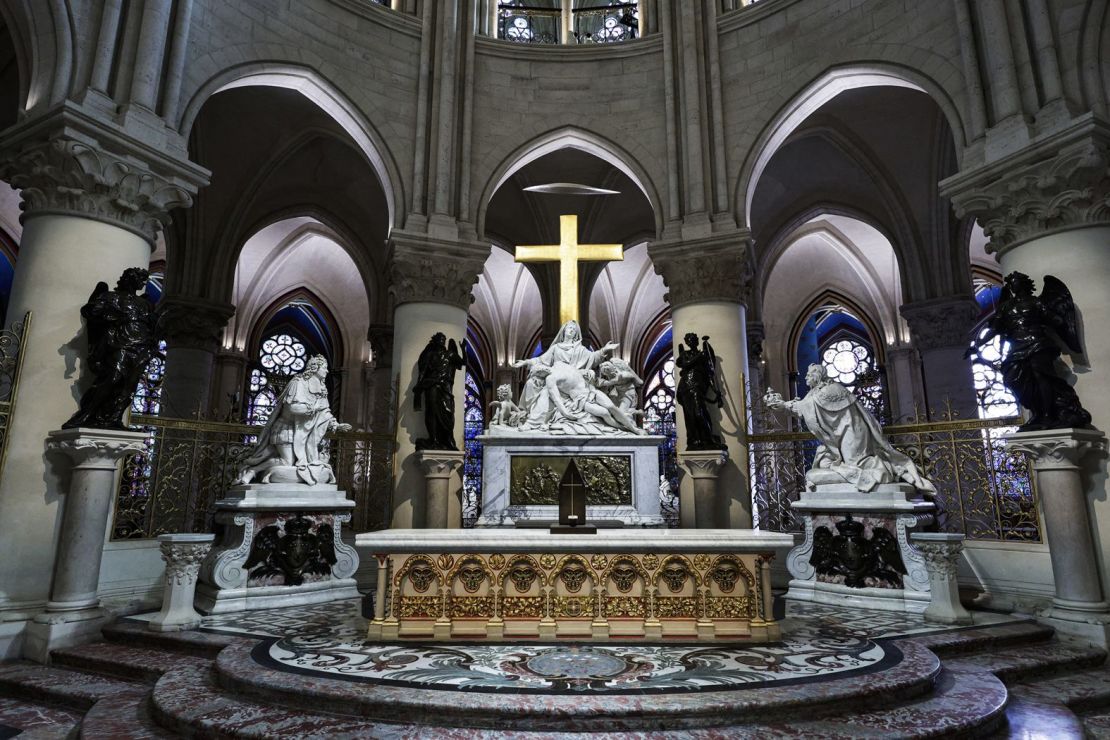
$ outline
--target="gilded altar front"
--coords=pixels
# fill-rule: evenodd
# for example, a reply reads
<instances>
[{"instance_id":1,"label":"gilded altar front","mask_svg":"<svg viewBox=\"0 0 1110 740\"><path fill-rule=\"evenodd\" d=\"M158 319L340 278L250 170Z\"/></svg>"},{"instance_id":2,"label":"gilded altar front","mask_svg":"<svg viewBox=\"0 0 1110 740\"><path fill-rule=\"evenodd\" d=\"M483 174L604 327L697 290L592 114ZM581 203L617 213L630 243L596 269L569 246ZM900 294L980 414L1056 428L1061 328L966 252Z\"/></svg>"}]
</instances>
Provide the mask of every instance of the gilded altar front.
<instances>
[{"instance_id":1,"label":"gilded altar front","mask_svg":"<svg viewBox=\"0 0 1110 740\"><path fill-rule=\"evenodd\" d=\"M773 615L769 565L781 543L759 548L705 548L626 551L629 542L649 544L647 530L613 530L621 533L620 542L601 546L605 536L526 534L532 541L526 548L512 548L514 537L501 537L503 547L449 551L441 547L415 552L376 552L380 578L367 637L371 640L502 640L506 639L653 640L663 639L777 641L782 633ZM358 537L359 549L392 533L380 532ZM536 552L536 540L551 539L551 548ZM441 533L445 530L422 530L427 533Z\"/></svg>"}]
</instances>

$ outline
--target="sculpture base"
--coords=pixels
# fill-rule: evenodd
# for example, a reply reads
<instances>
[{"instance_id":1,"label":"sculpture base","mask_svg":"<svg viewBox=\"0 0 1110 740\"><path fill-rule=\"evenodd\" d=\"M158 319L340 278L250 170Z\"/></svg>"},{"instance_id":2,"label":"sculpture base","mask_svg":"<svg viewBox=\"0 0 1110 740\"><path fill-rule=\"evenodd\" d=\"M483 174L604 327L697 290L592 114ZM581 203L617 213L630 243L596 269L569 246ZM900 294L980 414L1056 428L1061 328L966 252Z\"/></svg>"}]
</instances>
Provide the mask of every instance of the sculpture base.
<instances>
[{"instance_id":1,"label":"sculpture base","mask_svg":"<svg viewBox=\"0 0 1110 740\"><path fill-rule=\"evenodd\" d=\"M612 491L605 502L587 501L587 521L616 520L628 526L662 526L658 449L665 439L660 436L617 436L611 437L565 436L518 433L511 436L485 435L479 438L483 445L483 490L482 513L475 525L480 527L511 526L520 521L537 520L555 521L559 520L557 486L567 459L574 458L589 483L588 468L580 462L584 459L604 459L617 462L621 467L615 477L626 481L627 490ZM550 480L549 490L522 485L523 480L534 468L539 471L535 476L537 481ZM551 474L544 478L544 465L551 468ZM540 493L550 493L549 501L543 497Z\"/></svg>"},{"instance_id":2,"label":"sculpture base","mask_svg":"<svg viewBox=\"0 0 1110 740\"><path fill-rule=\"evenodd\" d=\"M218 546L211 551L202 565L195 603L198 610L208 614L321 603L360 596L353 576L359 564L358 554L340 538L342 524L349 521L355 504L333 485L250 484L230 487L227 497L216 502L216 522L223 524L223 536ZM268 537L278 536L274 550L280 551L289 536L299 540L283 550L290 553L306 550L318 553L320 546L321 527L331 527L330 539L336 561L329 569L319 567L319 562L313 561L302 571L278 568L277 558L266 559L261 549L255 550L255 540L265 529ZM311 522L304 532L288 532L286 524L296 519ZM300 578L302 583L288 584L291 578ZM251 569L244 568L250 559ZM290 564L287 557L281 564Z\"/></svg>"},{"instance_id":3,"label":"sculpture base","mask_svg":"<svg viewBox=\"0 0 1110 740\"><path fill-rule=\"evenodd\" d=\"M816 490L803 492L799 501L791 505L804 523L805 540L788 553L787 566L792 578L786 598L793 600L890 611L922 613L930 604L930 581L923 557L909 541L909 532L931 525L934 521L935 505L922 499L913 486L906 484L882 484L870 493L860 492L848 484L816 485ZM863 525L861 542L854 542L841 550L844 570L851 570L860 563L853 562L854 554L866 550L878 529L884 529L897 541L898 553L907 572L893 583L884 579L890 572L862 569L849 576L827 572L820 574L814 564L815 534L824 526L834 538L840 534L836 525L850 517Z\"/></svg>"}]
</instances>

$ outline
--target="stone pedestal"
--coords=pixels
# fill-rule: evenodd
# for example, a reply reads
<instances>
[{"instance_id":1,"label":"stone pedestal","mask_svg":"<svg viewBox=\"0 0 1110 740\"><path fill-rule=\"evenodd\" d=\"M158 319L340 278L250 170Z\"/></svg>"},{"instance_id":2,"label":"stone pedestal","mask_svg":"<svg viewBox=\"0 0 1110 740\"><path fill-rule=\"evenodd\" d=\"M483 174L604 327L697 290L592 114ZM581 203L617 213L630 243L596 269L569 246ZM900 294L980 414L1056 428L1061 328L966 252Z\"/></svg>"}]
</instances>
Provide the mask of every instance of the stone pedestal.
<instances>
[{"instance_id":1,"label":"stone pedestal","mask_svg":"<svg viewBox=\"0 0 1110 740\"><path fill-rule=\"evenodd\" d=\"M693 480L693 492L692 501L680 500L680 522L682 527L695 527L701 529L718 527L720 503L718 492L719 473L728 460L727 452L720 450L682 452L677 455L679 465Z\"/></svg>"},{"instance_id":2,"label":"stone pedestal","mask_svg":"<svg viewBox=\"0 0 1110 740\"><path fill-rule=\"evenodd\" d=\"M620 503L587 504L587 521L619 521L628 526L661 526L663 522L660 503L658 447L665 439L660 436L615 436L611 437L563 436L518 433L510 435L483 435L480 439L483 445L483 504L478 526L513 526L517 520L557 521L558 516L557 480L562 475L557 469L568 458L612 458L625 461L631 491L622 493ZM513 475L524 475L523 467L534 467L545 463L549 457L553 475L549 504L518 500L512 492L514 484L520 491L520 482L513 483ZM589 473L580 463L579 468L589 484ZM518 468L514 474L514 460Z\"/></svg>"},{"instance_id":3,"label":"stone pedestal","mask_svg":"<svg viewBox=\"0 0 1110 740\"><path fill-rule=\"evenodd\" d=\"M972 615L962 606L959 596L957 569L965 535L945 533L914 533L911 537L912 542L924 559L930 582L930 602L923 615L927 621L948 624L971 624Z\"/></svg>"},{"instance_id":4,"label":"stone pedestal","mask_svg":"<svg viewBox=\"0 0 1110 740\"><path fill-rule=\"evenodd\" d=\"M208 554L202 565L195 603L199 610L208 614L320 603L359 596L353 576L358 566L358 554L340 539L342 523L349 521L355 504L333 485L277 484L249 484L231 487L227 497L216 502L216 521L223 525L223 536L218 546ZM295 553L296 549L305 547L320 553L322 541L331 543L336 561L323 572L303 572L297 584L286 583L288 578L276 565L283 552ZM298 544L291 540L290 522L305 530ZM266 552L275 552L274 557L267 559Z\"/></svg>"},{"instance_id":5,"label":"stone pedestal","mask_svg":"<svg viewBox=\"0 0 1110 740\"><path fill-rule=\"evenodd\" d=\"M930 601L930 578L922 556L909 540L910 530L930 525L934 521L935 505L920 498L912 485L904 484L882 484L869 493L858 492L852 485L830 484L817 486L815 491L806 491L792 507L804 522L806 539L787 554L787 566L792 578L786 598L795 600L882 610L918 613L924 612ZM896 543L899 555L906 572L896 584L865 576L862 586L848 585L844 575L819 574L814 564L815 541L822 526L828 530L828 538L842 534L836 526L849 518L863 525L862 534L867 543L855 543L856 548L870 545L879 529L885 529Z\"/></svg>"},{"instance_id":6,"label":"stone pedestal","mask_svg":"<svg viewBox=\"0 0 1110 740\"><path fill-rule=\"evenodd\" d=\"M425 476L425 507L427 528L443 529L459 527L450 521L450 498L455 472L461 468L464 458L464 453L460 451L438 451L427 450L416 453L418 463Z\"/></svg>"},{"instance_id":7,"label":"stone pedestal","mask_svg":"<svg viewBox=\"0 0 1110 740\"><path fill-rule=\"evenodd\" d=\"M199 624L201 615L194 610L194 599L198 575L203 561L211 549L215 536L211 534L191 534L175 533L158 536L162 559L166 563L164 592L161 611L148 624L148 629L162 632L192 629Z\"/></svg>"},{"instance_id":8,"label":"stone pedestal","mask_svg":"<svg viewBox=\"0 0 1110 740\"><path fill-rule=\"evenodd\" d=\"M1031 459L1036 477L1037 491L1045 526L1055 585L1052 609L1037 618L1050 624L1060 632L1105 645L1110 641L1110 606L1104 598L1081 473L1080 462L1088 453L1106 449L1106 437L1101 431L1088 429L1056 429L1015 433L1007 438L1006 445L1009 450L1025 453Z\"/></svg>"},{"instance_id":9,"label":"stone pedestal","mask_svg":"<svg viewBox=\"0 0 1110 740\"><path fill-rule=\"evenodd\" d=\"M46 662L51 650L82 643L97 636L104 620L97 593L108 518L115 492L116 471L121 458L145 450L145 434L130 431L77 428L51 432L46 443L47 452L64 455L72 464L69 488L64 500L61 530L50 595L45 611L28 624L24 652L31 659Z\"/></svg>"}]
</instances>

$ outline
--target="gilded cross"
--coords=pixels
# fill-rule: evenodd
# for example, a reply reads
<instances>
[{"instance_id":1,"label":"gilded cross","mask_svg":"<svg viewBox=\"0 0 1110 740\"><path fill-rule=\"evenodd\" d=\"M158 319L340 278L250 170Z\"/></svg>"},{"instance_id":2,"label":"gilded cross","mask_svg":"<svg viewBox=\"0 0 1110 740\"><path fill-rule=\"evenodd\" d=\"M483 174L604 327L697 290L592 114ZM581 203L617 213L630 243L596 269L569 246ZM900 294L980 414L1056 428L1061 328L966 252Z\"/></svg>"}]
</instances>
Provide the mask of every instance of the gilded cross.
<instances>
[{"instance_id":1,"label":"gilded cross","mask_svg":"<svg viewBox=\"0 0 1110 740\"><path fill-rule=\"evenodd\" d=\"M578 239L577 215L560 215L560 243L553 245L516 246L515 258L516 262L558 262L560 267L560 324L573 320L577 321L579 317L578 263L582 261L623 261L623 246L619 244L579 244Z\"/></svg>"}]
</instances>

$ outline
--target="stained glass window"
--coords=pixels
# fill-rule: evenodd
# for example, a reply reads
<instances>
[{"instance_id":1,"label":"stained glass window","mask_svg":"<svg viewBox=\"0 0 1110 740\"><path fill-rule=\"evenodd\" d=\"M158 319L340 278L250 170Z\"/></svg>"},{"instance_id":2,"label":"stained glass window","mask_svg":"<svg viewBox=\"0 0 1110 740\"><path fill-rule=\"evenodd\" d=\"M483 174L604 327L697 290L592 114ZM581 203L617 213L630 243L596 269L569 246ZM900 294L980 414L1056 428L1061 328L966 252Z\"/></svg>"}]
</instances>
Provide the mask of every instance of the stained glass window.
<instances>
[{"instance_id":1,"label":"stained glass window","mask_svg":"<svg viewBox=\"0 0 1110 740\"><path fill-rule=\"evenodd\" d=\"M276 402L281 381L305 369L308 351L305 344L298 339L288 334L281 333L270 336L262 342L259 351L257 366L252 368L248 385L248 402L246 420L249 425L265 425Z\"/></svg>"},{"instance_id":2,"label":"stained glass window","mask_svg":"<svg viewBox=\"0 0 1110 740\"><path fill-rule=\"evenodd\" d=\"M882 375L871 348L858 339L850 335L842 334L825 343L821 353L821 361L829 378L844 385L853 391L868 410L880 420L886 420L885 396Z\"/></svg>"},{"instance_id":3,"label":"stained glass window","mask_svg":"<svg viewBox=\"0 0 1110 740\"><path fill-rule=\"evenodd\" d=\"M644 385L644 426L650 433L664 436L665 440L659 449L659 457L661 478L660 485L661 507L667 526L677 527L679 518L678 501L679 472L677 462L677 440L675 394L676 387L674 359L668 356L659 368Z\"/></svg>"},{"instance_id":4,"label":"stained glass window","mask_svg":"<svg viewBox=\"0 0 1110 740\"><path fill-rule=\"evenodd\" d=\"M595 0L587 0L581 5L572 8L574 36L578 43L611 43L631 40L637 37L639 25L639 10L637 2L622 2L615 0L608 2L599 2Z\"/></svg>"},{"instance_id":5,"label":"stained glass window","mask_svg":"<svg viewBox=\"0 0 1110 740\"><path fill-rule=\"evenodd\" d=\"M562 12L560 0L531 0L527 2L520 0L499 0L497 17L498 21L497 34L499 38L517 43L540 44L559 44L559 27Z\"/></svg>"},{"instance_id":6,"label":"stained glass window","mask_svg":"<svg viewBox=\"0 0 1110 740\"><path fill-rule=\"evenodd\" d=\"M166 366L165 362L166 342L161 339L158 346L158 354L152 358L140 379L134 395L132 399L131 410L133 414L158 415L161 410L160 404L162 388L162 382Z\"/></svg>"},{"instance_id":7,"label":"stained glass window","mask_svg":"<svg viewBox=\"0 0 1110 740\"><path fill-rule=\"evenodd\" d=\"M1000 364L1009 351L1009 343L1004 342L1000 337L996 336L983 344L973 343L976 354L972 366L972 375L980 418L1002 418L1019 415L1020 411L1016 398L1004 384ZM989 331L985 326L978 336L981 341Z\"/></svg>"},{"instance_id":8,"label":"stained glass window","mask_svg":"<svg viewBox=\"0 0 1110 740\"><path fill-rule=\"evenodd\" d=\"M482 490L482 445L477 436L482 434L485 424L482 393L478 378L467 368L464 380L464 451L462 509L463 527L471 527L481 514Z\"/></svg>"}]
</instances>

